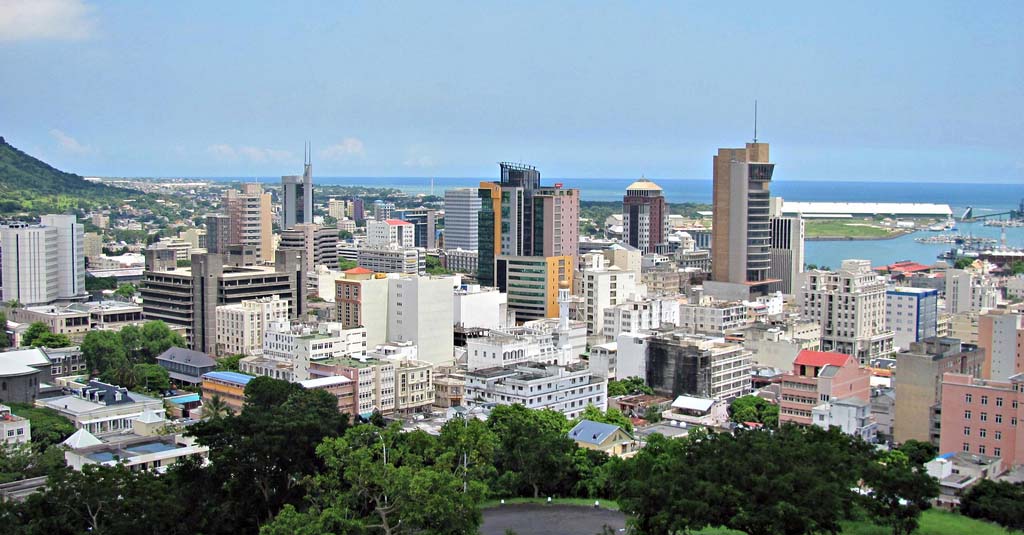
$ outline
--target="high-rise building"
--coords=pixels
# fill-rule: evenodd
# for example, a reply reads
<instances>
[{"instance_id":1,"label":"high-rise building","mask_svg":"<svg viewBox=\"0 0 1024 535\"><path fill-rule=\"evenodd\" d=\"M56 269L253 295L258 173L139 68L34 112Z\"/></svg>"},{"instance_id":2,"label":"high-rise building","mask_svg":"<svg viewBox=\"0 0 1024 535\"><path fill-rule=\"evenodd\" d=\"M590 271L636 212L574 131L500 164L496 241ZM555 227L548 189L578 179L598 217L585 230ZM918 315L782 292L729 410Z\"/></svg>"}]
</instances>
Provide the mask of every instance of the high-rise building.
<instances>
[{"instance_id":1,"label":"high-rise building","mask_svg":"<svg viewBox=\"0 0 1024 535\"><path fill-rule=\"evenodd\" d=\"M381 221L393 218L393 214L396 208L394 203L378 200L373 203L374 215L374 220Z\"/></svg>"},{"instance_id":2,"label":"high-rise building","mask_svg":"<svg viewBox=\"0 0 1024 535\"><path fill-rule=\"evenodd\" d=\"M449 364L453 362L454 342L451 329L454 324L453 299L453 291L459 281L458 277L412 276L389 278L388 298L389 302L388 327L388 342L413 342L418 348L418 359L435 364Z\"/></svg>"},{"instance_id":3,"label":"high-rise building","mask_svg":"<svg viewBox=\"0 0 1024 535\"><path fill-rule=\"evenodd\" d=\"M844 260L839 271L812 270L801 274L802 283L798 296L801 314L821 326L822 350L842 353L854 356L861 364L868 364L872 359L891 355L893 351L893 331L886 329L886 289L884 280L874 272L868 260Z\"/></svg>"},{"instance_id":4,"label":"high-rise building","mask_svg":"<svg viewBox=\"0 0 1024 535\"><path fill-rule=\"evenodd\" d=\"M616 266L608 266L604 255L597 253L584 254L584 266L580 275L581 292L584 297L584 321L586 322L588 335L604 335L605 310L616 305L623 303L632 298L642 297L642 287L638 283L636 273L631 271L624 271Z\"/></svg>"},{"instance_id":5,"label":"high-rise building","mask_svg":"<svg viewBox=\"0 0 1024 535\"><path fill-rule=\"evenodd\" d=\"M84 300L88 295L85 288L84 225L80 224L73 215L42 215L38 225L13 224L9 226L0 227L0 244L2 248L2 295L4 301L17 301L23 305L46 304L57 301Z\"/></svg>"},{"instance_id":6,"label":"high-rise building","mask_svg":"<svg viewBox=\"0 0 1024 535\"><path fill-rule=\"evenodd\" d=\"M338 319L346 329L364 327L366 331L368 347L374 347L387 341L387 326L389 314L389 283L387 279L376 276L373 271L360 267L345 270L345 277L336 280L336 295L335 299Z\"/></svg>"},{"instance_id":7,"label":"high-rise building","mask_svg":"<svg viewBox=\"0 0 1024 535\"><path fill-rule=\"evenodd\" d=\"M365 214L364 202L361 198L356 198L352 200L352 219L358 223L363 221L366 219Z\"/></svg>"},{"instance_id":8,"label":"high-rise building","mask_svg":"<svg viewBox=\"0 0 1024 535\"><path fill-rule=\"evenodd\" d=\"M658 395L671 396L687 395L718 399L731 399L751 393L751 376L752 354L740 344L728 342L721 338L714 338L677 332L655 334L622 333L618 339L618 357L616 377L641 377Z\"/></svg>"},{"instance_id":9,"label":"high-rise building","mask_svg":"<svg viewBox=\"0 0 1024 535\"><path fill-rule=\"evenodd\" d=\"M805 229L804 220L800 217L771 217L770 222L770 243L769 254L770 258L769 279L776 281L769 284L769 292L775 292L780 291L786 294L795 294L798 277L804 270L804 247Z\"/></svg>"},{"instance_id":10,"label":"high-rise building","mask_svg":"<svg viewBox=\"0 0 1024 535\"><path fill-rule=\"evenodd\" d=\"M540 173L532 166L504 162L500 164L501 176L500 182L481 182L478 192L481 202L481 208L478 217L478 280L485 285L495 285L495 260L499 255L523 257L566 256L574 257L578 252L579 189L562 189L560 184L550 187L540 187Z\"/></svg>"},{"instance_id":11,"label":"high-rise building","mask_svg":"<svg viewBox=\"0 0 1024 535\"><path fill-rule=\"evenodd\" d=\"M304 156L304 170L302 175L292 175L282 176L282 203L283 207L282 222L282 229L288 229L297 224L304 223L313 223L313 190L312 169L310 152L308 147Z\"/></svg>"},{"instance_id":12,"label":"high-rise building","mask_svg":"<svg viewBox=\"0 0 1024 535\"><path fill-rule=\"evenodd\" d=\"M912 439L939 445L942 392L942 377L944 373L958 373L980 378L985 357L985 351L952 338L930 338L922 341L910 343L909 347L896 355L896 371L893 382L897 399L893 428L893 439L900 444Z\"/></svg>"},{"instance_id":13,"label":"high-rise building","mask_svg":"<svg viewBox=\"0 0 1024 535\"><path fill-rule=\"evenodd\" d=\"M344 219L350 215L351 204L350 201L341 199L331 198L328 202L328 215L339 221Z\"/></svg>"},{"instance_id":14,"label":"high-rise building","mask_svg":"<svg viewBox=\"0 0 1024 535\"><path fill-rule=\"evenodd\" d=\"M415 247L415 225L406 221L398 219L385 219L381 220L375 220L367 222L367 235L366 244L371 247Z\"/></svg>"},{"instance_id":15,"label":"high-rise building","mask_svg":"<svg viewBox=\"0 0 1024 535\"><path fill-rule=\"evenodd\" d=\"M190 267L169 270L170 265L157 263L155 256L148 255L141 290L144 317L148 320L161 320L170 325L184 327L191 349L208 353L215 353L217 345L216 311L218 306L276 295L289 302L289 318L305 315L306 301L304 250L277 251L274 265L251 265L251 258L254 252L251 247L241 246L227 254L196 254L192 256Z\"/></svg>"},{"instance_id":16,"label":"high-rise building","mask_svg":"<svg viewBox=\"0 0 1024 535\"><path fill-rule=\"evenodd\" d=\"M563 256L549 257L500 255L494 262L495 270L496 287L507 294L507 309L515 314L516 320L520 322L544 318L553 318L559 316L558 289L560 283L568 283L571 287L573 279L573 267L574 257Z\"/></svg>"},{"instance_id":17,"label":"high-rise building","mask_svg":"<svg viewBox=\"0 0 1024 535\"><path fill-rule=\"evenodd\" d=\"M481 209L481 200L476 188L458 188L446 190L444 205L444 249L462 249L468 251L477 251L479 242L478 225L478 214Z\"/></svg>"},{"instance_id":18,"label":"high-rise building","mask_svg":"<svg viewBox=\"0 0 1024 535\"><path fill-rule=\"evenodd\" d=\"M241 192L234 190L228 190L224 195L224 201L225 211L228 216L228 245L243 245L255 247L257 257L261 262L274 263L272 221L271 208L272 210L271 193L263 191L262 186L257 183L242 184Z\"/></svg>"},{"instance_id":19,"label":"high-rise building","mask_svg":"<svg viewBox=\"0 0 1024 535\"><path fill-rule=\"evenodd\" d=\"M206 227L206 248L208 253L222 254L226 253L230 240L230 217L223 214L210 214L205 217Z\"/></svg>"},{"instance_id":20,"label":"high-rise building","mask_svg":"<svg viewBox=\"0 0 1024 535\"><path fill-rule=\"evenodd\" d=\"M938 312L938 291L930 288L902 287L895 287L886 291L886 327L894 333L894 345L900 349L908 349L911 343L937 336Z\"/></svg>"},{"instance_id":21,"label":"high-rise building","mask_svg":"<svg viewBox=\"0 0 1024 535\"><path fill-rule=\"evenodd\" d=\"M769 162L769 145L765 143L746 143L745 148L721 148L713 159L712 279L716 281L755 286L763 285L769 281L770 252L769 185L773 174L774 164Z\"/></svg>"},{"instance_id":22,"label":"high-rise building","mask_svg":"<svg viewBox=\"0 0 1024 535\"><path fill-rule=\"evenodd\" d=\"M1000 289L989 279L971 270L955 269L947 269L945 275L945 312L952 314L971 312L979 312L996 307L1000 296Z\"/></svg>"},{"instance_id":23,"label":"high-rise building","mask_svg":"<svg viewBox=\"0 0 1024 535\"><path fill-rule=\"evenodd\" d=\"M1007 380L1012 376L1024 372L1024 315L1003 310L993 310L980 315L978 319L978 344L986 353L985 363L982 374L983 378L1002 381Z\"/></svg>"},{"instance_id":24,"label":"high-rise building","mask_svg":"<svg viewBox=\"0 0 1024 535\"><path fill-rule=\"evenodd\" d=\"M305 251L306 267L307 274L315 273L315 266L323 265L331 269L338 269L338 254L337 250L338 238L337 229L330 227L324 227L311 223L299 223L288 229L282 231L279 245L279 249L301 249Z\"/></svg>"},{"instance_id":25,"label":"high-rise building","mask_svg":"<svg viewBox=\"0 0 1024 535\"><path fill-rule=\"evenodd\" d=\"M668 206L661 187L649 180L642 178L628 185L623 201L623 233L626 243L638 249L644 254L660 252L659 247L666 243L668 232Z\"/></svg>"},{"instance_id":26,"label":"high-rise building","mask_svg":"<svg viewBox=\"0 0 1024 535\"><path fill-rule=\"evenodd\" d=\"M436 249L436 210L428 208L420 208L395 210L395 217L414 226L414 246L429 249Z\"/></svg>"}]
</instances>

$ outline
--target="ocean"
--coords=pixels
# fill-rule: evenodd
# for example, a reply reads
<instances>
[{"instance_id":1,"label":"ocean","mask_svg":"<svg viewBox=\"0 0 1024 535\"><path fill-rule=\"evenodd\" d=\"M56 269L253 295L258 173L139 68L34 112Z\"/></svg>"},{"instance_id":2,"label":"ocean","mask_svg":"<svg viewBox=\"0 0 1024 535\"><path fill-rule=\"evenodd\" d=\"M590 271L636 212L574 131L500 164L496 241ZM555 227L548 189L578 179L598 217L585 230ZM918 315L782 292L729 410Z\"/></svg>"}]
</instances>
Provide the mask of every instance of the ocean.
<instances>
[{"instance_id":1,"label":"ocean","mask_svg":"<svg viewBox=\"0 0 1024 535\"><path fill-rule=\"evenodd\" d=\"M904 182L812 181L789 181L778 179L771 184L772 195L795 201L939 203L949 204L958 217L968 205L973 207L976 215L1014 210L1024 195L1024 183L1006 184ZM852 241L806 241L806 263L837 267L844 258L870 259L875 266L902 260L910 260L927 264L934 263L938 254L948 249L948 245L916 243L913 238L931 233L923 231L888 240ZM482 180L495 180L494 177L473 178L385 177L315 177L315 183L323 185L356 185L372 187L394 187L411 194L428 194L443 195L444 190L457 187L475 187ZM544 184L562 183L566 187L580 188L583 200L604 201L620 201L626 188L635 178L544 178ZM710 203L712 198L712 183L710 179L693 179L651 178L662 187L669 202L678 203L685 202ZM1000 238L1000 228L986 227L979 223L957 225L963 234ZM1007 228L1007 245L1024 248L1024 228ZM261 179L260 181L273 183L280 179ZM235 177L214 180L241 180Z\"/></svg>"}]
</instances>

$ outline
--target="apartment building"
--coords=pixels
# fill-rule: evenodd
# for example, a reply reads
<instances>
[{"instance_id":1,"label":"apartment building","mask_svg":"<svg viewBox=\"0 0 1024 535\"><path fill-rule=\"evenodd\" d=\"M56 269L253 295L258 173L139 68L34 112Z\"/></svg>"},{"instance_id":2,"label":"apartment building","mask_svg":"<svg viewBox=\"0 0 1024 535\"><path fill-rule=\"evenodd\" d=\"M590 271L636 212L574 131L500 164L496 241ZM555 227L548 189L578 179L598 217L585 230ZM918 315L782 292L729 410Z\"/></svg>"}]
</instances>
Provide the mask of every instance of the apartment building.
<instances>
[{"instance_id":1,"label":"apartment building","mask_svg":"<svg viewBox=\"0 0 1024 535\"><path fill-rule=\"evenodd\" d=\"M457 188L445 190L444 213L444 243L445 249L460 249L476 253L479 245L478 220L478 214L481 208L481 201L476 188Z\"/></svg>"},{"instance_id":2,"label":"apartment building","mask_svg":"<svg viewBox=\"0 0 1024 535\"><path fill-rule=\"evenodd\" d=\"M679 312L680 308L678 301L674 298L651 298L647 299L633 299L604 309L603 335L606 339L615 340L622 332L639 332L643 330L654 330L659 329L663 326L676 326L680 324Z\"/></svg>"},{"instance_id":3,"label":"apartment building","mask_svg":"<svg viewBox=\"0 0 1024 535\"><path fill-rule=\"evenodd\" d=\"M411 223L398 219L371 220L367 224L367 237L366 244L371 247L396 248L411 248L416 247L415 240L415 226Z\"/></svg>"},{"instance_id":4,"label":"apartment building","mask_svg":"<svg viewBox=\"0 0 1024 535\"><path fill-rule=\"evenodd\" d=\"M15 223L0 226L0 242L2 246L0 275L4 285L0 289L3 301L16 301L24 305L44 305L59 301L81 301L87 298L85 283L84 226L72 215L42 215L38 225Z\"/></svg>"},{"instance_id":5,"label":"apartment building","mask_svg":"<svg viewBox=\"0 0 1024 535\"><path fill-rule=\"evenodd\" d=\"M945 273L945 312L952 314L978 312L997 307L1000 295L1000 290L992 280L972 270L952 269L947 269Z\"/></svg>"},{"instance_id":6,"label":"apartment building","mask_svg":"<svg viewBox=\"0 0 1024 535\"><path fill-rule=\"evenodd\" d=\"M558 289L561 284L567 284L571 289L573 280L573 257L563 256L542 257L530 256L510 256L500 255L495 261L495 286L507 295L508 310L515 313L516 321L525 321L558 316Z\"/></svg>"},{"instance_id":7,"label":"apartment building","mask_svg":"<svg viewBox=\"0 0 1024 535\"><path fill-rule=\"evenodd\" d=\"M418 274L426 272L425 253L422 249L408 247L402 248L394 248L367 246L357 248L357 256L356 261L359 267L366 268L373 272L384 273Z\"/></svg>"},{"instance_id":8,"label":"apartment building","mask_svg":"<svg viewBox=\"0 0 1024 535\"><path fill-rule=\"evenodd\" d=\"M276 294L267 297L245 300L234 304L217 306L215 314L216 328L216 355L257 355L262 354L264 335L270 323L289 320L290 302Z\"/></svg>"},{"instance_id":9,"label":"apartment building","mask_svg":"<svg viewBox=\"0 0 1024 535\"><path fill-rule=\"evenodd\" d=\"M959 373L980 379L985 359L985 350L953 338L931 338L918 342L912 342L910 347L896 354L896 370L893 381L896 400L893 428L893 438L899 444L913 439L939 445L942 390L942 378L945 373Z\"/></svg>"},{"instance_id":10,"label":"apartment building","mask_svg":"<svg viewBox=\"0 0 1024 535\"><path fill-rule=\"evenodd\" d=\"M337 309L337 318L345 328L365 327L368 347L374 347L386 342L389 312L389 282L384 274L376 274L367 268L357 267L344 271L344 278L337 279L335 301Z\"/></svg>"},{"instance_id":11,"label":"apartment building","mask_svg":"<svg viewBox=\"0 0 1024 535\"><path fill-rule=\"evenodd\" d=\"M783 374L780 391L780 423L789 422L805 425L813 424L813 409L822 403L847 398L854 398L870 403L870 372L851 356L840 353L804 350L799 353L793 363L792 371Z\"/></svg>"},{"instance_id":12,"label":"apartment building","mask_svg":"<svg viewBox=\"0 0 1024 535\"><path fill-rule=\"evenodd\" d=\"M942 380L941 427L940 452L961 452L995 457L1003 461L1002 466L1007 468L1024 464L1024 375L1019 374L1003 381L979 379L963 374L945 373Z\"/></svg>"},{"instance_id":13,"label":"apartment building","mask_svg":"<svg viewBox=\"0 0 1024 535\"><path fill-rule=\"evenodd\" d=\"M886 328L894 332L894 346L899 349L909 348L911 343L937 336L938 318L938 291L934 289L907 287L896 287L886 291Z\"/></svg>"},{"instance_id":14,"label":"apartment building","mask_svg":"<svg viewBox=\"0 0 1024 535\"><path fill-rule=\"evenodd\" d=\"M257 183L242 184L241 191L229 190L224 194L223 201L225 212L228 217L227 245L247 245L255 248L256 256L260 262L271 263L275 261L273 246L273 234L271 214L272 208L271 193L263 191L262 186Z\"/></svg>"},{"instance_id":15,"label":"apartment building","mask_svg":"<svg viewBox=\"0 0 1024 535\"><path fill-rule=\"evenodd\" d=\"M624 271L615 266L608 267L605 256L595 253L584 256L582 272L579 277L580 285L580 292L584 299L583 313L589 335L604 336L605 309L642 296L646 293L643 286L638 283L637 274L631 271Z\"/></svg>"},{"instance_id":16,"label":"apartment building","mask_svg":"<svg viewBox=\"0 0 1024 535\"><path fill-rule=\"evenodd\" d=\"M684 303L679 305L679 325L680 329L687 332L720 336L729 331L741 329L750 323L747 306L741 302L727 302L704 299L697 303Z\"/></svg>"},{"instance_id":17,"label":"apartment building","mask_svg":"<svg viewBox=\"0 0 1024 535\"><path fill-rule=\"evenodd\" d=\"M419 359L435 364L444 364L452 362L454 358L454 341L451 328L454 324L453 301L453 292L460 282L459 277L445 276L408 276L388 278L388 295L387 338L389 342L411 342L419 348Z\"/></svg>"},{"instance_id":18,"label":"apartment building","mask_svg":"<svg viewBox=\"0 0 1024 535\"><path fill-rule=\"evenodd\" d=\"M991 310L978 315L978 346L984 350L986 355L985 365L982 372L982 377L995 380L1007 380L1012 376L1024 372L1024 314L1002 310Z\"/></svg>"},{"instance_id":19,"label":"apartment building","mask_svg":"<svg viewBox=\"0 0 1024 535\"><path fill-rule=\"evenodd\" d=\"M511 405L516 403L535 410L550 409L560 412L570 419L578 417L589 404L603 411L607 409L607 380L592 373L585 364L563 366L529 363L515 366L483 369L466 372L465 405L470 408L490 404Z\"/></svg>"}]
</instances>

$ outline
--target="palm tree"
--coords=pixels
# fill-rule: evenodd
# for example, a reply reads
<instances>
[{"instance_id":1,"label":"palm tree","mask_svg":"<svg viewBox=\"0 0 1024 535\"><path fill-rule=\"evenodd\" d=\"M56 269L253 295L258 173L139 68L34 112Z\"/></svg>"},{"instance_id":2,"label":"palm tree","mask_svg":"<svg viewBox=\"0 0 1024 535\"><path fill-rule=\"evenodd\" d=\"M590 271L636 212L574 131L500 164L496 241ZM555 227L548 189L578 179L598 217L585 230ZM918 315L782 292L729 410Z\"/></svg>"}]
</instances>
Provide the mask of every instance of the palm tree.
<instances>
[{"instance_id":1,"label":"palm tree","mask_svg":"<svg viewBox=\"0 0 1024 535\"><path fill-rule=\"evenodd\" d=\"M226 403L218 394L214 394L204 405L204 415L209 418L216 420L232 413L231 408Z\"/></svg>"}]
</instances>

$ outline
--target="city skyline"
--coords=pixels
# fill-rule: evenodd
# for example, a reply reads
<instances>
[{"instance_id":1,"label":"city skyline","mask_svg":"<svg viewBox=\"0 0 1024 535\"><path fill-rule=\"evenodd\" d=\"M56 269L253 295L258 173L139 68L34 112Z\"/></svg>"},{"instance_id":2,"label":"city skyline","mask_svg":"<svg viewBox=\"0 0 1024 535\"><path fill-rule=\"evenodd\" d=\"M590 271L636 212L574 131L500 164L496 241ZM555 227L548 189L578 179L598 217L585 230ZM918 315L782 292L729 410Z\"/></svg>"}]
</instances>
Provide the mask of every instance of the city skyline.
<instances>
[{"instance_id":1,"label":"city skyline","mask_svg":"<svg viewBox=\"0 0 1024 535\"><path fill-rule=\"evenodd\" d=\"M787 4L755 17L741 7L713 6L691 11L682 5L643 4L601 11L584 4L507 6L483 4L462 7L408 4L368 7L322 4L286 11L269 4L224 4L192 9L68 0L11 3L0 15L0 59L18 83L0 88L0 112L7 141L64 169L88 176L281 176L298 166L300 140L311 139L319 177L490 177L496 160L524 161L544 169L547 177L711 178L708 152L753 137L753 102L759 100L759 138L775 145L781 180L1013 182L1024 178L1024 162L1014 149L1013 136L1024 124L1018 110L1024 96L1024 38L1017 32L1024 10L1015 3L994 4L981 11L957 3L888 5L883 19L870 6ZM497 38L504 26L516 29L514 39Z\"/></svg>"}]
</instances>

